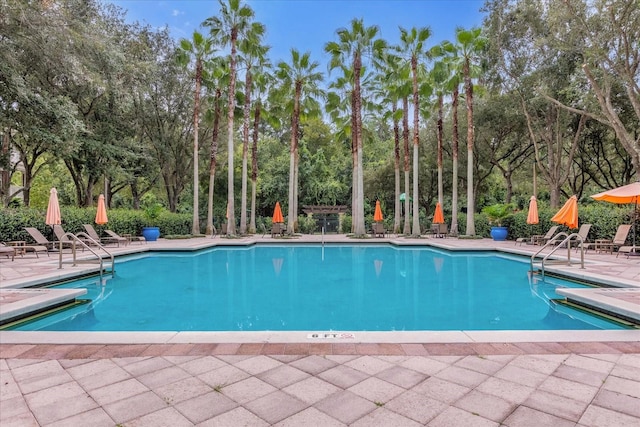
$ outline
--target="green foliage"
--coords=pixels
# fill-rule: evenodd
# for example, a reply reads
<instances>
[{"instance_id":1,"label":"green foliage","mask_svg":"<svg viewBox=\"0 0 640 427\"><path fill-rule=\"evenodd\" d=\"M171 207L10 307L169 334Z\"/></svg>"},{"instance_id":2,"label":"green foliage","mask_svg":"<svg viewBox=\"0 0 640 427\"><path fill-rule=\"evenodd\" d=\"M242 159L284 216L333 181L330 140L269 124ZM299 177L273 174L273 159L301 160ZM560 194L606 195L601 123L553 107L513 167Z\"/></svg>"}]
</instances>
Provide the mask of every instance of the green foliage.
<instances>
[{"instance_id":1,"label":"green foliage","mask_svg":"<svg viewBox=\"0 0 640 427\"><path fill-rule=\"evenodd\" d=\"M492 225L502 226L503 221L510 215L511 215L514 209L512 203L505 204L500 203L487 206L482 209L482 213L486 215Z\"/></svg>"},{"instance_id":2,"label":"green foliage","mask_svg":"<svg viewBox=\"0 0 640 427\"><path fill-rule=\"evenodd\" d=\"M341 228L340 232L346 234L347 234L351 233L352 227L352 217L349 215L343 215L341 223Z\"/></svg>"},{"instance_id":3,"label":"green foliage","mask_svg":"<svg viewBox=\"0 0 640 427\"><path fill-rule=\"evenodd\" d=\"M298 231L303 234L313 234L316 230L317 226L316 221L312 216L302 215L298 215Z\"/></svg>"}]
</instances>

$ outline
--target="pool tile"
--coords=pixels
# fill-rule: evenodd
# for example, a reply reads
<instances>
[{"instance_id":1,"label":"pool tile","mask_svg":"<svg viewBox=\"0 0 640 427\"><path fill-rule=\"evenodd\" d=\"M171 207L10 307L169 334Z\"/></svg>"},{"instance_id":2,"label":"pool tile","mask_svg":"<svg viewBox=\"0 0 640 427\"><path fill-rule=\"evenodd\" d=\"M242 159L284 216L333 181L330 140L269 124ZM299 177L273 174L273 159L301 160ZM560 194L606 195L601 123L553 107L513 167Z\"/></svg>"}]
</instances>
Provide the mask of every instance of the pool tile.
<instances>
[{"instance_id":1,"label":"pool tile","mask_svg":"<svg viewBox=\"0 0 640 427\"><path fill-rule=\"evenodd\" d=\"M381 407L369 413L351 425L351 427L387 426L419 427L421 424L401 415Z\"/></svg>"},{"instance_id":2,"label":"pool tile","mask_svg":"<svg viewBox=\"0 0 640 427\"><path fill-rule=\"evenodd\" d=\"M284 354L289 355L308 355L309 353L309 344L305 343L287 343L285 346Z\"/></svg>"},{"instance_id":3,"label":"pool tile","mask_svg":"<svg viewBox=\"0 0 640 427\"><path fill-rule=\"evenodd\" d=\"M309 346L309 354L314 355L323 355L332 354L332 344L328 343L311 343Z\"/></svg>"},{"instance_id":4,"label":"pool tile","mask_svg":"<svg viewBox=\"0 0 640 427\"><path fill-rule=\"evenodd\" d=\"M355 344L351 343L336 343L332 344L332 353L335 355L357 355L357 349Z\"/></svg>"},{"instance_id":5,"label":"pool tile","mask_svg":"<svg viewBox=\"0 0 640 427\"><path fill-rule=\"evenodd\" d=\"M109 344L111 345L106 345L92 356L98 358L116 358L133 357L140 356L145 350L149 346L145 344L117 345Z\"/></svg>"},{"instance_id":6,"label":"pool tile","mask_svg":"<svg viewBox=\"0 0 640 427\"><path fill-rule=\"evenodd\" d=\"M636 342L605 342L606 346L616 350L624 354L640 353L640 340Z\"/></svg>"},{"instance_id":7,"label":"pool tile","mask_svg":"<svg viewBox=\"0 0 640 427\"><path fill-rule=\"evenodd\" d=\"M500 355L519 355L524 354L524 351L514 344L510 343L497 343L491 344L495 349L495 352L491 354Z\"/></svg>"},{"instance_id":8,"label":"pool tile","mask_svg":"<svg viewBox=\"0 0 640 427\"><path fill-rule=\"evenodd\" d=\"M227 343L219 343L221 344L217 344L215 348L213 348L211 354L214 355L219 355L236 354L240 346L240 344Z\"/></svg>"},{"instance_id":9,"label":"pool tile","mask_svg":"<svg viewBox=\"0 0 640 427\"><path fill-rule=\"evenodd\" d=\"M576 423L553 415L523 406L519 406L504 422L504 426L511 427L537 427L542 426L565 427L574 427Z\"/></svg>"},{"instance_id":10,"label":"pool tile","mask_svg":"<svg viewBox=\"0 0 640 427\"><path fill-rule=\"evenodd\" d=\"M458 408L496 422L502 422L516 408L516 404L507 401L498 397L475 390L473 390L454 403L454 406Z\"/></svg>"},{"instance_id":11,"label":"pool tile","mask_svg":"<svg viewBox=\"0 0 640 427\"><path fill-rule=\"evenodd\" d=\"M75 349L75 345L50 345L42 345L36 346L24 352L21 356L24 357L36 359L56 359L65 358L66 354L71 351Z\"/></svg>"},{"instance_id":12,"label":"pool tile","mask_svg":"<svg viewBox=\"0 0 640 427\"><path fill-rule=\"evenodd\" d=\"M400 344L384 343L380 343L379 346L380 350L383 355L403 355L405 354L401 345Z\"/></svg>"},{"instance_id":13,"label":"pool tile","mask_svg":"<svg viewBox=\"0 0 640 427\"><path fill-rule=\"evenodd\" d=\"M356 344L356 354L363 355L378 355L385 354L382 349L378 344L372 343L360 343Z\"/></svg>"},{"instance_id":14,"label":"pool tile","mask_svg":"<svg viewBox=\"0 0 640 427\"><path fill-rule=\"evenodd\" d=\"M498 427L500 424L487 419L455 407L449 407L426 425L430 427L470 426L481 427Z\"/></svg>"},{"instance_id":15,"label":"pool tile","mask_svg":"<svg viewBox=\"0 0 640 427\"><path fill-rule=\"evenodd\" d=\"M333 394L315 405L315 408L345 424L351 424L377 408L375 404L355 394L348 391L343 391Z\"/></svg>"},{"instance_id":16,"label":"pool tile","mask_svg":"<svg viewBox=\"0 0 640 427\"><path fill-rule=\"evenodd\" d=\"M83 359L92 358L94 354L101 350L105 346L101 344L96 345L76 345L66 353L65 358L70 359Z\"/></svg>"},{"instance_id":17,"label":"pool tile","mask_svg":"<svg viewBox=\"0 0 640 427\"><path fill-rule=\"evenodd\" d=\"M274 424L308 407L308 405L292 396L281 391L277 391L252 401L245 405L247 409L269 423Z\"/></svg>"},{"instance_id":18,"label":"pool tile","mask_svg":"<svg viewBox=\"0 0 640 427\"><path fill-rule=\"evenodd\" d=\"M414 356L425 356L429 354L423 344L414 344L408 343L406 344L401 344L402 349L404 353L404 354Z\"/></svg>"},{"instance_id":19,"label":"pool tile","mask_svg":"<svg viewBox=\"0 0 640 427\"><path fill-rule=\"evenodd\" d=\"M425 424L434 418L449 406L444 403L415 392L410 390L401 394L385 404L386 408L402 415L420 423Z\"/></svg>"}]
</instances>

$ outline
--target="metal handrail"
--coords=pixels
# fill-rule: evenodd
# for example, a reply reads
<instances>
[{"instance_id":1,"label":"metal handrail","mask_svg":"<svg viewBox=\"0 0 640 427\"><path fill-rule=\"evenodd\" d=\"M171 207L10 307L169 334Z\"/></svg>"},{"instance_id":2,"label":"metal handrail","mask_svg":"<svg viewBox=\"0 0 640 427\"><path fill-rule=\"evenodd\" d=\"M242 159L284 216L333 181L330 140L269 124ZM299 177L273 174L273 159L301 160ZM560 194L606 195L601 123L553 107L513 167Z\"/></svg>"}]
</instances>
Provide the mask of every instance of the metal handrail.
<instances>
[{"instance_id":1,"label":"metal handrail","mask_svg":"<svg viewBox=\"0 0 640 427\"><path fill-rule=\"evenodd\" d=\"M563 247L566 243L567 253L567 265L571 265L571 241L579 241L580 254L581 258L580 260L581 268L584 269L584 239L579 233L573 233L568 235L564 232L560 232L554 236L539 250L531 256L530 268L532 272L534 269L533 265L536 258L541 252L549 246L554 245L553 249L543 257L541 262L542 278L545 274L545 261L559 249ZM563 236L563 240L556 244Z\"/></svg>"},{"instance_id":2,"label":"metal handrail","mask_svg":"<svg viewBox=\"0 0 640 427\"><path fill-rule=\"evenodd\" d=\"M83 232L76 234L78 235L68 232L63 235L70 238L72 243L73 266L77 266L77 258L76 243L79 243L82 247L87 249L99 260L100 266L100 278L102 279L104 267L103 266L103 260L102 256L95 252L90 246L85 243L85 241L90 241L107 254L111 258L112 272L112 277L115 272L115 264L114 255L107 250L102 244ZM64 242L60 239L59 256L59 268L62 269L62 248Z\"/></svg>"}]
</instances>

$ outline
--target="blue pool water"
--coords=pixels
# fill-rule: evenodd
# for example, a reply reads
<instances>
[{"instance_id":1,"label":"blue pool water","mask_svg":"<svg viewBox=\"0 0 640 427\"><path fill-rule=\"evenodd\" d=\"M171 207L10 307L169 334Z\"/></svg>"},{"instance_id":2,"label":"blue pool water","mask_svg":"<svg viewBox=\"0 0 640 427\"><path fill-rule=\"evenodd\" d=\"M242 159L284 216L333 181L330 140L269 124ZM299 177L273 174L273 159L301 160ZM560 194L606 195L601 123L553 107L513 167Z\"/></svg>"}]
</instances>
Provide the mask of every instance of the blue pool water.
<instances>
[{"instance_id":1,"label":"blue pool water","mask_svg":"<svg viewBox=\"0 0 640 427\"><path fill-rule=\"evenodd\" d=\"M556 287L583 287L574 283L548 278L543 282L529 276L528 261L491 252L473 253L452 253L426 248L402 248L382 245L336 246L260 246L238 248L217 248L196 253L153 253L117 262L116 276L102 283L96 278L65 284L60 287L87 287L91 303L15 328L19 330L110 331L281 331L295 330L318 331L475 330L621 329L621 325L549 303L548 298L560 298L555 293Z\"/></svg>"}]
</instances>

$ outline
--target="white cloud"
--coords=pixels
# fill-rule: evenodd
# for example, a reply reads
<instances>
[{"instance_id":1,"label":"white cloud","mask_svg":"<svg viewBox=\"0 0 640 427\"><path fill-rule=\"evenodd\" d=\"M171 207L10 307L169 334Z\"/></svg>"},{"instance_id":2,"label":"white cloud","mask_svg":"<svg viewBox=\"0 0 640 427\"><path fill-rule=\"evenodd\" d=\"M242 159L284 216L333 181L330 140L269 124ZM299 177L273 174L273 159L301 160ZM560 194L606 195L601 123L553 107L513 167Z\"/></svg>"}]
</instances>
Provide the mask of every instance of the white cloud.
<instances>
[{"instance_id":1,"label":"white cloud","mask_svg":"<svg viewBox=\"0 0 640 427\"><path fill-rule=\"evenodd\" d=\"M176 17L174 16L184 15L185 13L184 11L176 10L178 9L173 9L172 12L172 16L173 16Z\"/></svg>"}]
</instances>

